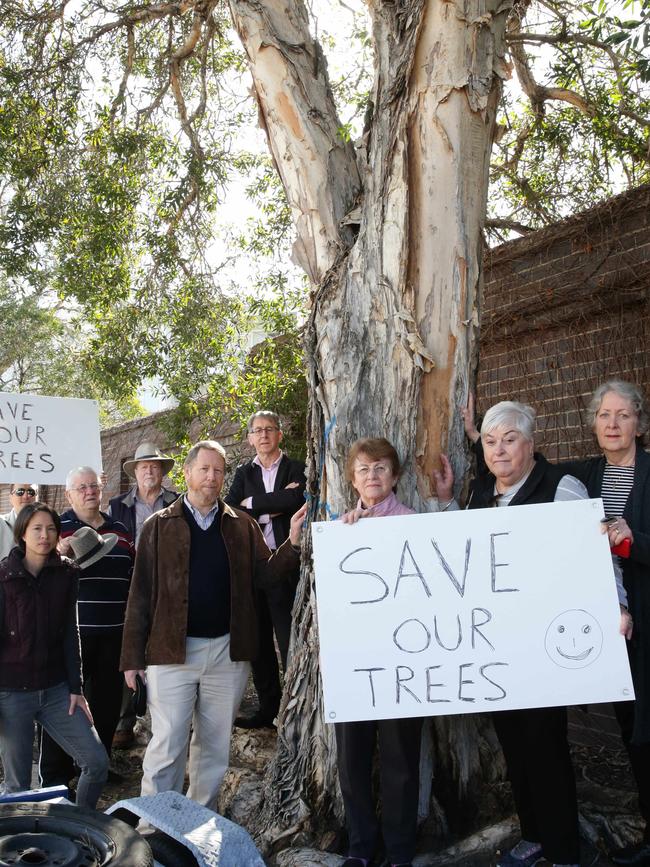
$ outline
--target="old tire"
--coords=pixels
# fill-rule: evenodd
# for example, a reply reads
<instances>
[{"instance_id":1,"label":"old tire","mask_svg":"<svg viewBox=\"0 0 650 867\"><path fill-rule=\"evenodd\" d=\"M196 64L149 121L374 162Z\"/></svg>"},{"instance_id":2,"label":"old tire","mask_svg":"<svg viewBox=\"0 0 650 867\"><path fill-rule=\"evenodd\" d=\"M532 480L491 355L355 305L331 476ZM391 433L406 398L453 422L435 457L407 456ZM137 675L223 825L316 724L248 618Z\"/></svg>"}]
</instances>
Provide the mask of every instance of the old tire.
<instances>
[{"instance_id":1,"label":"old tire","mask_svg":"<svg viewBox=\"0 0 650 867\"><path fill-rule=\"evenodd\" d=\"M68 864L84 867L153 867L153 855L147 842L123 821L92 810L59 804L17 802L0 805L0 861L14 857L17 865L30 863L43 865ZM23 856L16 857L13 853L23 851L26 847L34 850L29 857Z\"/></svg>"}]
</instances>

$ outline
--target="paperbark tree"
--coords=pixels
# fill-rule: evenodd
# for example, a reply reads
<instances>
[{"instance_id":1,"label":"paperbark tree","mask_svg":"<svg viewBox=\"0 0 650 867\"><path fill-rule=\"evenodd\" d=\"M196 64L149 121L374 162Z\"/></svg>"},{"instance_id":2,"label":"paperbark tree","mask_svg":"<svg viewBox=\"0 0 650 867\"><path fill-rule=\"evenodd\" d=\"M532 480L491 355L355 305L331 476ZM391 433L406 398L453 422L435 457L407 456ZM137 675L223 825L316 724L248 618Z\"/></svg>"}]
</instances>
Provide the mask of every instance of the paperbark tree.
<instances>
[{"instance_id":1,"label":"paperbark tree","mask_svg":"<svg viewBox=\"0 0 650 867\"><path fill-rule=\"evenodd\" d=\"M368 433L388 436L406 461L401 496L418 509L431 494L431 472L441 451L450 452L459 481L465 468L459 407L464 403L476 361L481 251L490 154L501 80L506 76L505 41L529 108L517 117L511 102L504 108L493 180L508 208L495 210L499 230L527 231L611 191L610 166L634 185L647 179L647 73L639 48L648 35L643 20L622 21L587 2L505 0L369 0L375 73L363 137L353 146L335 109L322 50L302 0L230 0L231 16L250 64L260 117L297 231L293 254L312 284L306 346L311 393L308 413L312 517L334 517L349 503L342 462L352 440ZM101 377L111 390L129 389L148 376L161 375L165 389L196 415L200 390L205 415L242 389L224 374L238 366L235 336L249 319L238 298L222 290L220 268L203 256L220 200L218 192L235 163L249 174L256 160L232 156L230 136L238 99L227 99L228 75L241 62L230 41L228 11L216 0L145 0L137 5L116 0L5 0L0 28L0 265L12 279L45 286L73 299L92 335L90 361L102 361ZM321 717L312 577L306 566L297 601L293 662L288 675L278 753L268 778L267 799L255 822L265 842L289 839L298 829L314 829L334 811L339 813L332 733ZM473 779L494 774L495 745L478 720L435 721L426 755L436 777L433 810L442 825L453 820ZM558 48L558 59L543 79L524 49L538 44ZM288 222L283 211L260 247L286 236ZM172 114L180 121L180 137L170 135ZM97 95L98 69L103 70L105 93ZM524 13L535 7L538 19L524 24Z\"/></svg>"},{"instance_id":2,"label":"paperbark tree","mask_svg":"<svg viewBox=\"0 0 650 867\"><path fill-rule=\"evenodd\" d=\"M262 123L293 214L298 237L293 252L311 280L313 291L307 338L307 359L311 388L309 415L311 517L334 517L350 503L343 465L348 447L359 436L385 435L407 461L401 484L403 497L419 509L432 494L432 472L441 451L450 453L459 480L466 469L460 408L465 404L476 360L480 272L490 153L502 77L506 77L504 34L511 3L498 0L410 0L399 5L383 2L370 3L376 49L372 117L357 151L341 137L322 52L310 35L306 11L301 2L230 0L233 19L249 60ZM308 564L304 570L294 634L294 656L288 673L277 757L267 779L265 806L255 825L268 841L288 827L296 829L327 813L336 798L333 737L321 714L312 577ZM436 721L434 741L453 759L434 758L437 772L453 772L460 797L481 769L481 722L470 720L458 722Z\"/></svg>"}]
</instances>

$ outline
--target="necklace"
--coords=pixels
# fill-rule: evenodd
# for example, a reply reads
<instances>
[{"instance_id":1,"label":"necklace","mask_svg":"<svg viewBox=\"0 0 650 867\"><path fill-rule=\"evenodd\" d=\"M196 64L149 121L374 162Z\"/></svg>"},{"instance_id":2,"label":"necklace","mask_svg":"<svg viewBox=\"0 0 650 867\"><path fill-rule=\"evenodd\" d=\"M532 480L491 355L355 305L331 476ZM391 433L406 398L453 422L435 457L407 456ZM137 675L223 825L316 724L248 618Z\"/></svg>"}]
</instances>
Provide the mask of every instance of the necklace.
<instances>
[{"instance_id":1,"label":"necklace","mask_svg":"<svg viewBox=\"0 0 650 867\"><path fill-rule=\"evenodd\" d=\"M610 468L613 470L607 473L609 483L614 491L616 490L622 485L630 486L630 475L633 475L634 467L634 463L627 465L619 465L611 463L608 461L606 465L606 470ZM617 470L632 470L632 473L618 473Z\"/></svg>"}]
</instances>

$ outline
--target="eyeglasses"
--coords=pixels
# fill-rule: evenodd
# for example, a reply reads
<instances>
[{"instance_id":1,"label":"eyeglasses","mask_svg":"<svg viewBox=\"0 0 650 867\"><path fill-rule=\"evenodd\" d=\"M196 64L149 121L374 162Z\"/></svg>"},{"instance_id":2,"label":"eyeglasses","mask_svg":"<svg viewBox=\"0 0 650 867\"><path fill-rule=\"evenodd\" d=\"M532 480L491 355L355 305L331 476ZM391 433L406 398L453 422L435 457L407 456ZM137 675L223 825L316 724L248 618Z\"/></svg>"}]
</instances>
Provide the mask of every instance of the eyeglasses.
<instances>
[{"instance_id":1,"label":"eyeglasses","mask_svg":"<svg viewBox=\"0 0 650 867\"><path fill-rule=\"evenodd\" d=\"M79 493L94 492L100 490L101 486L97 483L90 483L88 484L81 484L75 488L71 488L67 490L81 492Z\"/></svg>"},{"instance_id":2,"label":"eyeglasses","mask_svg":"<svg viewBox=\"0 0 650 867\"><path fill-rule=\"evenodd\" d=\"M374 464L372 465L361 465L354 468L355 475L365 478L371 475L375 475L382 477L392 472L392 466L385 464Z\"/></svg>"},{"instance_id":3,"label":"eyeglasses","mask_svg":"<svg viewBox=\"0 0 650 867\"><path fill-rule=\"evenodd\" d=\"M21 497L26 495L31 497L35 497L37 495L37 491L33 488L19 488L12 491L12 495L17 495L15 496Z\"/></svg>"},{"instance_id":4,"label":"eyeglasses","mask_svg":"<svg viewBox=\"0 0 650 867\"><path fill-rule=\"evenodd\" d=\"M277 431L280 429L277 427L265 427L263 428L255 428L250 431L251 434L257 436L264 434L269 434L275 431Z\"/></svg>"}]
</instances>

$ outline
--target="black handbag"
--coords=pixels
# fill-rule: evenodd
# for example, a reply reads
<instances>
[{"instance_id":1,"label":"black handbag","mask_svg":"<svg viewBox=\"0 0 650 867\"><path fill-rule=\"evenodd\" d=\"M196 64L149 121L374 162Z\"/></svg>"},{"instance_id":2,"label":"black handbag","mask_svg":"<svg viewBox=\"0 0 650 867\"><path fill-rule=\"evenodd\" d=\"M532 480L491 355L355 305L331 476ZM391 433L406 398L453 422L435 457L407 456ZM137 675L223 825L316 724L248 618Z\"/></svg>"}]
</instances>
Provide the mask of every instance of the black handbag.
<instances>
[{"instance_id":1,"label":"black handbag","mask_svg":"<svg viewBox=\"0 0 650 867\"><path fill-rule=\"evenodd\" d=\"M131 706L136 716L141 717L145 716L147 708L147 689L146 684L138 673L136 676L136 687L131 698Z\"/></svg>"}]
</instances>

